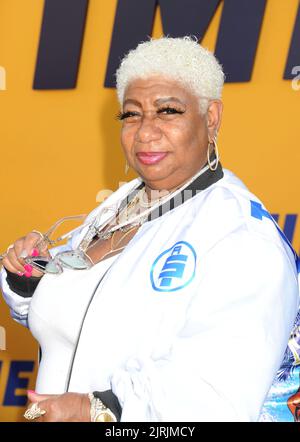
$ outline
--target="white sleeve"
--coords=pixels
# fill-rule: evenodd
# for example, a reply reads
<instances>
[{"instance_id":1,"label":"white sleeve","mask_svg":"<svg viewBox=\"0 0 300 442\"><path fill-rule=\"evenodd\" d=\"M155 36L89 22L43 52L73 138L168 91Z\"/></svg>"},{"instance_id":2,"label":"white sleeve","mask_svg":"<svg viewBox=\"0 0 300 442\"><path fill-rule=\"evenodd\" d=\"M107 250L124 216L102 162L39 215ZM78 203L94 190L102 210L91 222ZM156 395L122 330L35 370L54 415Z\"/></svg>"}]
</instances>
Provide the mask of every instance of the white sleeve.
<instances>
[{"instance_id":1,"label":"white sleeve","mask_svg":"<svg viewBox=\"0 0 300 442\"><path fill-rule=\"evenodd\" d=\"M19 295L10 289L6 279L7 273L3 265L0 272L0 284L5 302L8 304L12 318L19 323L27 328L27 319L29 307L30 302L31 298L25 298Z\"/></svg>"},{"instance_id":2,"label":"white sleeve","mask_svg":"<svg viewBox=\"0 0 300 442\"><path fill-rule=\"evenodd\" d=\"M28 327L27 320L29 310L29 306L31 301L31 297L23 297L14 292L9 286L6 279L7 273L3 265L0 271L0 286L2 290L3 296L10 309L10 311L12 318L23 326ZM67 244L49 249L50 254L53 258L58 252L60 252L71 249L71 240L69 240Z\"/></svg>"},{"instance_id":3,"label":"white sleeve","mask_svg":"<svg viewBox=\"0 0 300 442\"><path fill-rule=\"evenodd\" d=\"M175 338L169 354L159 359L152 357L140 359L132 357L125 366L119 369L112 376L111 383L113 392L118 396L122 409L121 421L257 421L265 398L282 360L297 311L299 294L296 268L292 266L283 248L248 232L238 232L228 236L207 253L198 264L202 275L195 295L186 312L186 323Z\"/></svg>"}]
</instances>

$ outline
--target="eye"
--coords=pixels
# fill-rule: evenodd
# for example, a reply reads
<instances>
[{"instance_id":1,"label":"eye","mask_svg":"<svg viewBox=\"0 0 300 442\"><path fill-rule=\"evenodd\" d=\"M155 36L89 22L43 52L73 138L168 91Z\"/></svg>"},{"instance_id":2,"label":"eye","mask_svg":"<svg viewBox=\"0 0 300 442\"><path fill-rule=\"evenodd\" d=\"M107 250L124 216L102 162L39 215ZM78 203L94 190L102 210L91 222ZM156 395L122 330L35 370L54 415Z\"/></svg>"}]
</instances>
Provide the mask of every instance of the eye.
<instances>
[{"instance_id":1,"label":"eye","mask_svg":"<svg viewBox=\"0 0 300 442\"><path fill-rule=\"evenodd\" d=\"M159 114L169 115L178 114L183 114L185 111L178 109L177 109L174 107L167 106L162 108L161 108L156 112Z\"/></svg>"},{"instance_id":2,"label":"eye","mask_svg":"<svg viewBox=\"0 0 300 442\"><path fill-rule=\"evenodd\" d=\"M137 112L132 111L128 111L126 112L119 112L116 117L120 121L128 119L128 118L137 117L139 116L139 113Z\"/></svg>"}]
</instances>

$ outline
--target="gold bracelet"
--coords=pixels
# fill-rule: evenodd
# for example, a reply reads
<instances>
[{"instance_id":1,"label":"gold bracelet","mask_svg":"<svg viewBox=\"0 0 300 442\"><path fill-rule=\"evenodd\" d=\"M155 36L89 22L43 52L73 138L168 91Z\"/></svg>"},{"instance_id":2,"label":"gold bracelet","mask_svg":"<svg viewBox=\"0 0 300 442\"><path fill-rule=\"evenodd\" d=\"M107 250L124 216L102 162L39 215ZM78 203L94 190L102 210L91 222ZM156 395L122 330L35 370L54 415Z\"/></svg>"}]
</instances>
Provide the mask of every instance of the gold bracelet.
<instances>
[{"instance_id":1,"label":"gold bracelet","mask_svg":"<svg viewBox=\"0 0 300 442\"><path fill-rule=\"evenodd\" d=\"M91 405L90 412L91 418L91 422L117 422L116 416L114 414L110 409L106 407L100 399L95 397L93 393L89 393L88 395Z\"/></svg>"}]
</instances>

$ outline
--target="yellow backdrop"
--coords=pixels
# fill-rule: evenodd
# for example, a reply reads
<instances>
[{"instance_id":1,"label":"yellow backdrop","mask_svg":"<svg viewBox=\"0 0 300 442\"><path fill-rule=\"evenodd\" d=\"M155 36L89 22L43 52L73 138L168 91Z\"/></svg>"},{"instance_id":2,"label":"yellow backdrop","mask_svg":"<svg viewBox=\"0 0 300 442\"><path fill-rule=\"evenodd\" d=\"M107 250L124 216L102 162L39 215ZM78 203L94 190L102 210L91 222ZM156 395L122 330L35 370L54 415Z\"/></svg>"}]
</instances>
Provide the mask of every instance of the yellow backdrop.
<instances>
[{"instance_id":1,"label":"yellow backdrop","mask_svg":"<svg viewBox=\"0 0 300 442\"><path fill-rule=\"evenodd\" d=\"M73 90L53 91L35 91L32 86L43 8L43 0L0 0L0 64L6 72L6 89L0 86L1 184L0 250L4 250L15 239L33 228L44 231L58 218L66 215L89 212L96 204L96 195L100 189L116 189L121 181L132 179L124 175L124 161L119 142L119 123L113 118L119 109L114 90L102 88L106 67L117 0L90 0L77 87ZM291 82L282 79L299 0L268 0L251 82L238 84L226 84L223 97L225 106L219 142L223 165L232 170L262 199L270 212L280 214L279 222L282 226L287 214L300 214L300 202L298 197L299 165L299 108L300 92L293 90ZM28 331L10 319L8 307L0 300L0 326L5 327L7 336L6 351L0 351L0 421L20 421L24 408L5 404L13 396L26 395L26 379L30 379L27 388L34 389L36 370L37 345ZM221 12L221 4L202 43L209 48L214 49ZM155 19L153 37L163 35L159 11ZM297 225L293 242L299 252L300 229Z\"/></svg>"}]
</instances>

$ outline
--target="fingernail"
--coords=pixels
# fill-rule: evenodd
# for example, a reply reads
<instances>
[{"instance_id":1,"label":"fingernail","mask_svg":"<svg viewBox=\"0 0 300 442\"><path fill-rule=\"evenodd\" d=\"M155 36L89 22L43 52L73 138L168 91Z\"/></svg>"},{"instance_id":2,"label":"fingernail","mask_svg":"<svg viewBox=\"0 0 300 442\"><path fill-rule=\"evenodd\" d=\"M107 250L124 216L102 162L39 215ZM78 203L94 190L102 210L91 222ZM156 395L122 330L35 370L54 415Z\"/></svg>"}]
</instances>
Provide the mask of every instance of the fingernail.
<instances>
[{"instance_id":1,"label":"fingernail","mask_svg":"<svg viewBox=\"0 0 300 442\"><path fill-rule=\"evenodd\" d=\"M35 391L31 390L27 390L27 393L35 393Z\"/></svg>"},{"instance_id":2,"label":"fingernail","mask_svg":"<svg viewBox=\"0 0 300 442\"><path fill-rule=\"evenodd\" d=\"M24 276L28 278L32 276L32 271L28 272L30 271L26 271L24 274Z\"/></svg>"},{"instance_id":3,"label":"fingernail","mask_svg":"<svg viewBox=\"0 0 300 442\"><path fill-rule=\"evenodd\" d=\"M39 255L39 250L36 248L34 248L31 253L31 257L32 255L34 257Z\"/></svg>"},{"instance_id":4,"label":"fingernail","mask_svg":"<svg viewBox=\"0 0 300 442\"><path fill-rule=\"evenodd\" d=\"M33 267L29 264L25 264L24 267L24 269L28 272L32 272Z\"/></svg>"},{"instance_id":5,"label":"fingernail","mask_svg":"<svg viewBox=\"0 0 300 442\"><path fill-rule=\"evenodd\" d=\"M23 276L24 274L24 272L19 271L16 273L20 276Z\"/></svg>"},{"instance_id":6,"label":"fingernail","mask_svg":"<svg viewBox=\"0 0 300 442\"><path fill-rule=\"evenodd\" d=\"M25 258L29 255L28 254L27 252L24 248L19 256L19 258Z\"/></svg>"}]
</instances>

